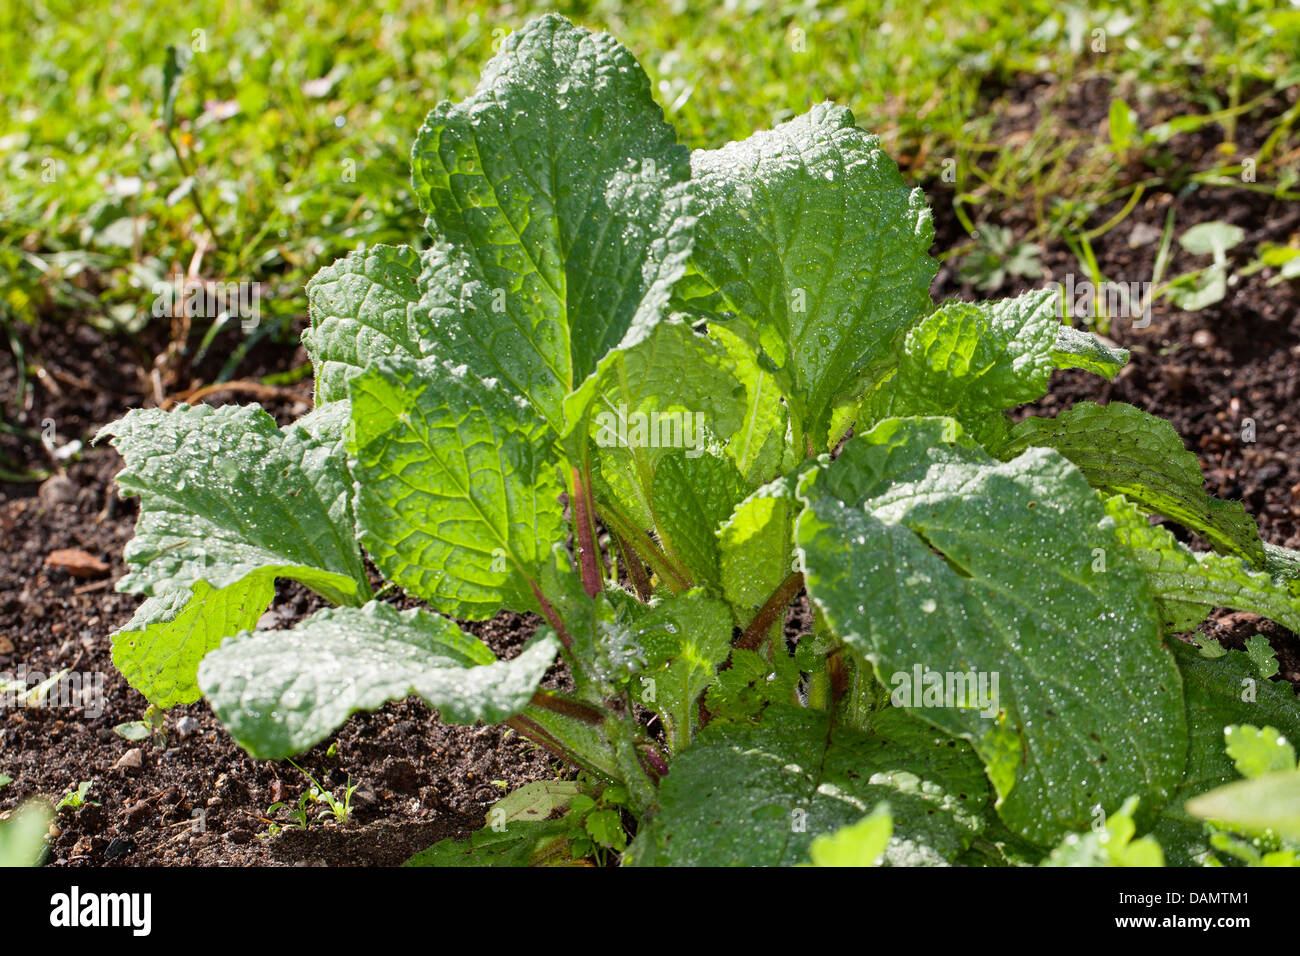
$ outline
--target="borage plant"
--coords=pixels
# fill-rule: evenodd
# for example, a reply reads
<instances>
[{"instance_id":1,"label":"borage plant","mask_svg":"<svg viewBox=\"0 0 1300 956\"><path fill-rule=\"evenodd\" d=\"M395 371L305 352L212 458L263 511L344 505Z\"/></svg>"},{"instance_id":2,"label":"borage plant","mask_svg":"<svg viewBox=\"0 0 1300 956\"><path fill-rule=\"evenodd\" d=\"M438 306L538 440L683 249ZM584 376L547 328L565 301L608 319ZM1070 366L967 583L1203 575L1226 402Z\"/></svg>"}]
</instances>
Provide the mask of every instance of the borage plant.
<instances>
[{"instance_id":1,"label":"borage plant","mask_svg":"<svg viewBox=\"0 0 1300 956\"><path fill-rule=\"evenodd\" d=\"M106 430L127 461L118 481L142 506L121 589L150 597L113 642L116 666L159 709L205 697L238 743L257 758L281 759L320 743L354 712L417 693L450 722L501 721L578 768L578 780L544 791L544 813L496 811L473 841L435 846L419 862L531 862L623 847L622 823L636 833L622 860L643 864L774 864L881 859L892 864L1038 862L1057 844L1077 848L1093 825L1153 833L1173 863L1207 860L1211 836L1184 800L1239 777L1221 737L1226 725L1265 725L1300 740L1294 694L1237 651L1210 658L1177 640L1218 605L1248 610L1300 630L1296 554L1265 545L1241 504L1208 497L1197 463L1168 424L1126 404L1087 405L1012 425L1006 410L1041 398L1058 367L1115 375L1127 355L1061 323L1051 290L988 303L930 301L932 224L925 201L846 109L825 105L745 141L691 154L678 143L634 57L614 40L548 15L509 37L469 99L436 107L412 148L413 184L433 241L429 247L367 247L323 270L308 286L317 409L282 429L258 406L135 411ZM546 625L513 660L500 660L457 625L506 610L538 613ZM283 577L301 582L334 604L287 630L253 630ZM403 611L373 596L365 561L426 607ZM787 609L807 593L811 625L787 637ZM558 655L572 682L566 692L539 687ZM1179 524L1214 550L1194 551L1148 515Z\"/></svg>"}]
</instances>

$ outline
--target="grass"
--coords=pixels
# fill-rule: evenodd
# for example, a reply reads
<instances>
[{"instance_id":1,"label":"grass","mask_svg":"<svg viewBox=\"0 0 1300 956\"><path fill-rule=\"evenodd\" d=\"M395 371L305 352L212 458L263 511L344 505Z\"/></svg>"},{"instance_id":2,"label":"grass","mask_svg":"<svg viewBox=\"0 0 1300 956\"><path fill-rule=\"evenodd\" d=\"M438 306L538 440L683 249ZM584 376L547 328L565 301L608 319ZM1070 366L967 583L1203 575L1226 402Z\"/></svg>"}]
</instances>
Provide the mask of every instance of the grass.
<instances>
[{"instance_id":1,"label":"grass","mask_svg":"<svg viewBox=\"0 0 1300 956\"><path fill-rule=\"evenodd\" d=\"M1258 157L1255 188L1288 194L1297 177L1294 49L1300 46L1300 9L1289 3L1166 1L1120 5L1005 4L998 0L852 0L836 3L755 0L525 4L376 0L361 5L302 0L195 0L191 3L9 0L0 16L0 99L9 121L0 134L0 326L22 365L20 325L50 314L72 315L107 329L137 333L151 321L152 284L180 271L222 281L264 282L263 319L217 377L231 376L243 351L262 335L283 335L306 308L302 285L321 265L363 243L414 241L422 226L408 187L407 150L421 119L440 99L465 95L501 36L547 8L613 32L642 59L661 103L689 146L714 146L788 118L827 98L851 106L861 126L875 130L912 180L951 186L955 214L968 230L1010 208L1033 210L1033 238L1075 236L1097 226L1098 209L1133 198L1133 188L1190 177L1240 184L1235 124L1255 110L1273 116L1274 134ZM1147 182L1135 183L1104 136L1060 123L1059 114L1072 83L1097 74L1138 109L1172 99L1185 114L1215 115L1222 140L1214 169L1160 168L1162 143L1140 130L1136 149L1149 155ZM1031 133L1009 142L997 124L1012 102L1003 93L1019 74L1054 76ZM164 64L169 44L193 49L192 62L176 86L174 128L164 126ZM173 348L197 350L210 329L171 328Z\"/></svg>"}]
</instances>

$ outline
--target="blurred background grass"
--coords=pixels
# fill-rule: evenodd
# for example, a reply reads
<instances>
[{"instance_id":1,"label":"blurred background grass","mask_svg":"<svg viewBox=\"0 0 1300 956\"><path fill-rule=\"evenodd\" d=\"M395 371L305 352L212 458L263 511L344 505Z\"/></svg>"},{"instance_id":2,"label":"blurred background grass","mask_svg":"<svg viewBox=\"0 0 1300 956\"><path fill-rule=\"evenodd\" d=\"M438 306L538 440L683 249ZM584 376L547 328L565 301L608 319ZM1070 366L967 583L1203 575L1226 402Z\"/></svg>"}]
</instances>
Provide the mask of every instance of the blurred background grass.
<instances>
[{"instance_id":1,"label":"blurred background grass","mask_svg":"<svg viewBox=\"0 0 1300 956\"><path fill-rule=\"evenodd\" d=\"M640 58L666 111L686 145L711 147L781 121L826 98L850 106L862 126L878 133L914 183L951 183L953 212L966 230L1012 206L1032 209L1034 239L1070 236L1128 193L1133 155L1216 121L1218 165L1181 174L1239 182L1233 124L1253 109L1267 109L1273 133L1258 157L1257 189L1288 195L1296 181L1294 88L1300 81L1300 8L1290 2L1182 0L1110 5L990 0L856 0L834 3L748 0L531 4L373 0L358 4L307 0L195 0L185 3L3 0L0 44L0 323L15 354L21 355L21 325L54 316L136 335L149 323L153 282L192 267L209 280L270 282L261 323L217 376L228 376L256 337L284 335L306 309L302 285L319 266L365 242L419 242L423 230L408 187L407 152L414 132L435 102L467 93L500 37L547 9L613 32ZM1055 117L1082 82L1098 76L1109 99L1124 96L1135 105L1175 102L1187 125L1132 134L1128 143ZM1032 129L1009 142L998 124L1015 103L1017 77L1041 77ZM167 46L194 50L177 84L173 127L162 123ZM1180 174L1152 159L1137 178Z\"/></svg>"}]
</instances>

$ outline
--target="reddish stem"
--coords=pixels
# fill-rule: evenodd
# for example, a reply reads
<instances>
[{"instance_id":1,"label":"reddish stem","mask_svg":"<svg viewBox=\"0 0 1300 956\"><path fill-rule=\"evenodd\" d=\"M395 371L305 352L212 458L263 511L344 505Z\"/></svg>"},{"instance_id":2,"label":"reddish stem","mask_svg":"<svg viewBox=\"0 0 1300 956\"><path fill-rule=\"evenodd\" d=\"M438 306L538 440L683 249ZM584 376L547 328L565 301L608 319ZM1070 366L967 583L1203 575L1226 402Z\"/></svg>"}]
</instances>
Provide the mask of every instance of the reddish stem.
<instances>
[{"instance_id":1,"label":"reddish stem","mask_svg":"<svg viewBox=\"0 0 1300 956\"><path fill-rule=\"evenodd\" d=\"M760 647L771 626L804 586L804 580L802 572L793 572L782 583L759 610L749 625L733 645L739 649L755 650Z\"/></svg>"},{"instance_id":2,"label":"reddish stem","mask_svg":"<svg viewBox=\"0 0 1300 956\"><path fill-rule=\"evenodd\" d=\"M583 474L574 466L572 475L573 493L572 506L574 523L577 531L579 546L579 561L584 591L593 599L601 593L603 576L600 564L600 558L595 539L594 519L591 510L589 493Z\"/></svg>"}]
</instances>

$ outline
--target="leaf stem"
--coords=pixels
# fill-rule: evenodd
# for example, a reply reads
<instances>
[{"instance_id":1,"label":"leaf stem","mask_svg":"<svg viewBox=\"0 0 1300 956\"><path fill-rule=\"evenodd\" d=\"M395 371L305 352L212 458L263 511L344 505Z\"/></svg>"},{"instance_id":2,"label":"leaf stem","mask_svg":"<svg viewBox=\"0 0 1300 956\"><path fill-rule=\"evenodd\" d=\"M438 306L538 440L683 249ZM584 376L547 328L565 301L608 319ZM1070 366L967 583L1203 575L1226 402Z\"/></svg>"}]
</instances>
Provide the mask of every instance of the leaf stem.
<instances>
[{"instance_id":1,"label":"leaf stem","mask_svg":"<svg viewBox=\"0 0 1300 956\"><path fill-rule=\"evenodd\" d=\"M603 573L600 566L600 556L595 539L594 516L592 512L589 484L589 474L585 474L575 466L572 470L572 518L578 537L579 562L583 587L588 596L594 599L602 592Z\"/></svg>"},{"instance_id":2,"label":"leaf stem","mask_svg":"<svg viewBox=\"0 0 1300 956\"><path fill-rule=\"evenodd\" d=\"M597 726L603 723L606 715L597 708L565 696L538 689L529 701L536 706L591 725Z\"/></svg>"},{"instance_id":3,"label":"leaf stem","mask_svg":"<svg viewBox=\"0 0 1300 956\"><path fill-rule=\"evenodd\" d=\"M792 572L781 584L759 610L749 625L735 642L733 646L739 649L755 650L759 648L771 626L804 586L804 577L802 572Z\"/></svg>"},{"instance_id":4,"label":"leaf stem","mask_svg":"<svg viewBox=\"0 0 1300 956\"><path fill-rule=\"evenodd\" d=\"M645 561L675 595L690 587L691 581L689 575L677 568L664 553L645 532L634 527L629 520L607 503L600 503L599 508L600 517L616 534L620 535L633 547L633 551Z\"/></svg>"},{"instance_id":5,"label":"leaf stem","mask_svg":"<svg viewBox=\"0 0 1300 956\"><path fill-rule=\"evenodd\" d=\"M624 564L640 599L644 603L648 603L653 596L653 588L644 564L639 556L623 538L616 531L612 531L613 537L624 560Z\"/></svg>"}]
</instances>

